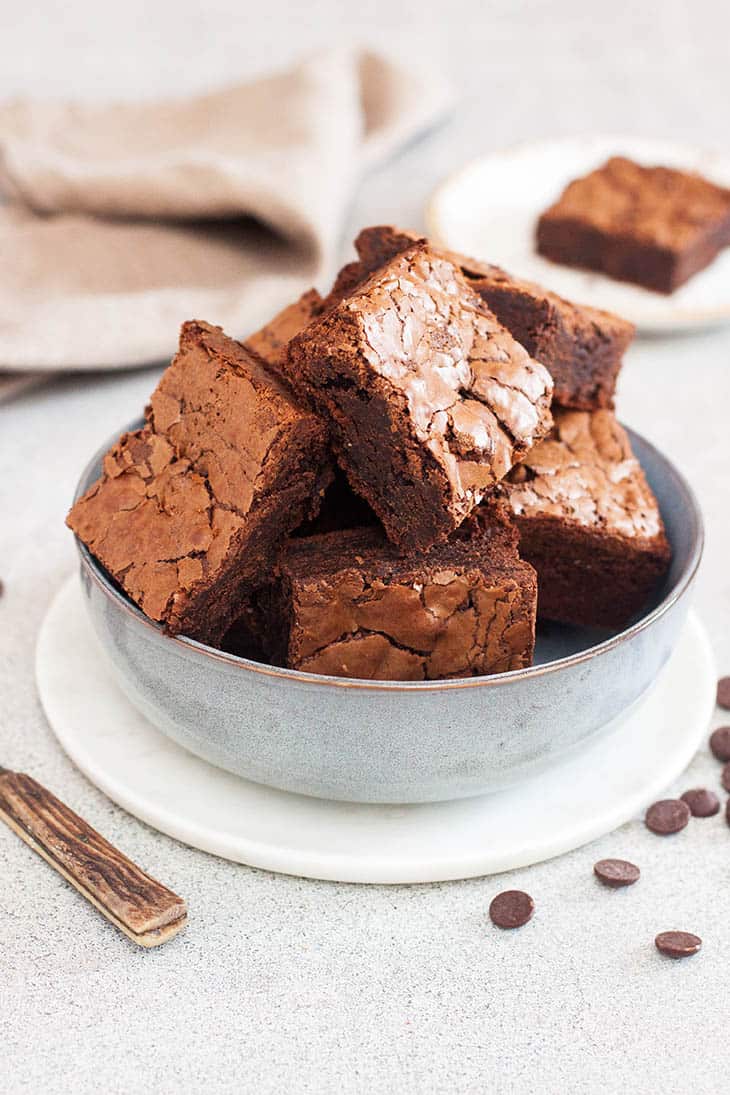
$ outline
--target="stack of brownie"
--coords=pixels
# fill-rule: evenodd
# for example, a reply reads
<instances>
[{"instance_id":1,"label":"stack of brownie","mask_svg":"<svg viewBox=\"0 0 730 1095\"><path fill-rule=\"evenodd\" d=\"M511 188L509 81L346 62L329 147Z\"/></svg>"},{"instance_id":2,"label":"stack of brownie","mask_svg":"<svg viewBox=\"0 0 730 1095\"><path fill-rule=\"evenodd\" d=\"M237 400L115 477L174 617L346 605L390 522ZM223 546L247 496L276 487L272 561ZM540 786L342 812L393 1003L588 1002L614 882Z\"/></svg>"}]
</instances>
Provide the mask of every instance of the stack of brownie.
<instances>
[{"instance_id":1,"label":"stack of brownie","mask_svg":"<svg viewBox=\"0 0 730 1095\"><path fill-rule=\"evenodd\" d=\"M483 675L531 665L537 616L570 624L618 628L637 613L668 565L669 551L657 504L612 409L616 379L633 327L612 315L571 303L494 267L438 250L411 233L379 226L362 231L356 242L359 259L343 268L327 298L310 291L242 345L202 322L184 324L179 352L153 394L143 429L123 436L105 458L102 476L72 509L67 522L129 597L170 631L281 665L318 673L374 679L415 680Z\"/></svg>"}]
</instances>

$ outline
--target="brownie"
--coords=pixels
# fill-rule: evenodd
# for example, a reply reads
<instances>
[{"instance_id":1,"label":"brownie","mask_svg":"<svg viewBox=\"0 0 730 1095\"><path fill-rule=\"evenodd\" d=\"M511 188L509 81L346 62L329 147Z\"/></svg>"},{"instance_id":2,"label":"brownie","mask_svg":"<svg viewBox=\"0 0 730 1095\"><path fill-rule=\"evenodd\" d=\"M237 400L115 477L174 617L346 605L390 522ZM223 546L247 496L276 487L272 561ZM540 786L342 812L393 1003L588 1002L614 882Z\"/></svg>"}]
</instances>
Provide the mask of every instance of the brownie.
<instances>
[{"instance_id":1,"label":"brownie","mask_svg":"<svg viewBox=\"0 0 730 1095\"><path fill-rule=\"evenodd\" d=\"M338 530L360 528L379 524L377 517L366 501L352 490L344 473L335 466L332 480L324 492L319 511L315 517L306 521L296 529L293 536L308 536Z\"/></svg>"},{"instance_id":2,"label":"brownie","mask_svg":"<svg viewBox=\"0 0 730 1095\"><path fill-rule=\"evenodd\" d=\"M636 331L632 324L608 312L587 306L574 304L534 283L513 277L498 267L451 252L441 252L461 268L467 280L497 318L524 347L532 357L540 361L551 373L554 383L554 404L585 410L612 407L617 379L623 356ZM354 242L362 264L360 275L361 279L418 239L416 234L387 226L375 226L363 230ZM351 264L340 273L340 290L355 278Z\"/></svg>"},{"instance_id":3,"label":"brownie","mask_svg":"<svg viewBox=\"0 0 730 1095\"><path fill-rule=\"evenodd\" d=\"M271 652L274 659L292 668L329 675L386 680L418 680L476 676L530 666L533 654L537 585L534 570L518 558L515 530L493 521L486 528L403 558L377 528L342 531L287 542L279 565L280 579L272 604L270 635L277 636L278 649Z\"/></svg>"},{"instance_id":4,"label":"brownie","mask_svg":"<svg viewBox=\"0 0 730 1095\"><path fill-rule=\"evenodd\" d=\"M429 243L426 237L410 230L400 229L391 225L377 225L362 229L354 241L354 246L361 264L361 279L389 261L396 255L408 249L418 242ZM449 252L441 252L454 260L456 265L461 265L456 256ZM354 279L355 273L353 268L350 277ZM341 271L339 279L345 271Z\"/></svg>"},{"instance_id":5,"label":"brownie","mask_svg":"<svg viewBox=\"0 0 730 1095\"><path fill-rule=\"evenodd\" d=\"M520 552L537 570L539 589L539 616L568 624L615 628L623 625L640 611L669 566L670 552L657 502L631 449L627 434L610 411L583 412L556 409L553 434L534 448L508 478L507 491L520 535Z\"/></svg>"},{"instance_id":6,"label":"brownie","mask_svg":"<svg viewBox=\"0 0 730 1095\"><path fill-rule=\"evenodd\" d=\"M551 379L546 369L535 361L483 305L454 264L419 243L397 255L291 341L283 367L292 384L312 399L316 408L330 421L334 451L355 492L365 498L381 520L390 539L402 549L424 548L448 536L506 473L550 427Z\"/></svg>"},{"instance_id":7,"label":"brownie","mask_svg":"<svg viewBox=\"0 0 730 1095\"><path fill-rule=\"evenodd\" d=\"M215 644L243 611L251 590L268 576L283 537L317 510L321 494L328 481L327 430L320 418L299 406L290 392L245 348L205 322L183 324L178 354L163 375L147 409L147 426L122 437L104 458L102 476L73 507L66 522L124 590L150 618L164 623L170 631Z\"/></svg>"},{"instance_id":8,"label":"brownie","mask_svg":"<svg viewBox=\"0 0 730 1095\"><path fill-rule=\"evenodd\" d=\"M322 302L322 310L328 310L359 287L376 268L383 263L378 262L366 268L359 259L348 263L339 270L331 289ZM399 251L413 245L416 239L414 238L388 256L390 258Z\"/></svg>"},{"instance_id":9,"label":"brownie","mask_svg":"<svg viewBox=\"0 0 730 1095\"><path fill-rule=\"evenodd\" d=\"M664 167L646 167L623 157L613 157L594 171L569 183L557 201L541 215L537 228L537 249L542 255L557 262L596 271L663 293L671 293L711 262L722 248L730 244L730 190L716 185L696 174Z\"/></svg>"},{"instance_id":10,"label":"brownie","mask_svg":"<svg viewBox=\"0 0 730 1095\"><path fill-rule=\"evenodd\" d=\"M256 354L271 367L277 370L288 344L293 336L303 330L320 310L322 305L322 298L314 288L305 293L295 302L285 308L261 329L253 334L244 342L244 346L251 352Z\"/></svg>"},{"instance_id":11,"label":"brownie","mask_svg":"<svg viewBox=\"0 0 730 1095\"><path fill-rule=\"evenodd\" d=\"M525 348L531 356L542 362L552 375L554 383L554 404L581 410L613 408L616 385L624 353L634 336L635 329L632 324L608 312L582 305L575 305L533 283L512 277L495 269L490 275L474 276L472 285L499 320Z\"/></svg>"}]
</instances>

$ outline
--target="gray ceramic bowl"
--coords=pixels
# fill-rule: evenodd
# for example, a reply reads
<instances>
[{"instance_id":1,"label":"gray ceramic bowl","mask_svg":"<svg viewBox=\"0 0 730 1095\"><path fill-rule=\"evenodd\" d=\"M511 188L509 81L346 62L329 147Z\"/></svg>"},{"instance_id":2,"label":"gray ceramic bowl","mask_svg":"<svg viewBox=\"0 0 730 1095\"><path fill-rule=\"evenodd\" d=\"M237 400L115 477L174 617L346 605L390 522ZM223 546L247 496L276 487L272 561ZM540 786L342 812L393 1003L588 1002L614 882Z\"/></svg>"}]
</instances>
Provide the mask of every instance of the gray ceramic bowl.
<instances>
[{"instance_id":1,"label":"gray ceramic bowl","mask_svg":"<svg viewBox=\"0 0 730 1095\"><path fill-rule=\"evenodd\" d=\"M642 617L618 634L597 634L555 626L539 631L535 666L490 677L435 682L395 683L332 678L276 668L217 651L189 639L169 637L122 594L79 542L83 588L95 630L130 701L158 728L186 749L229 771L273 787L338 800L403 803L443 800L474 795L515 783L581 745L625 714L651 685L672 651L686 615L703 545L702 519L693 493L673 465L641 437L631 433L632 445L658 498L674 555L669 575ZM98 477L105 446L86 468L78 488L80 494Z\"/></svg>"}]
</instances>

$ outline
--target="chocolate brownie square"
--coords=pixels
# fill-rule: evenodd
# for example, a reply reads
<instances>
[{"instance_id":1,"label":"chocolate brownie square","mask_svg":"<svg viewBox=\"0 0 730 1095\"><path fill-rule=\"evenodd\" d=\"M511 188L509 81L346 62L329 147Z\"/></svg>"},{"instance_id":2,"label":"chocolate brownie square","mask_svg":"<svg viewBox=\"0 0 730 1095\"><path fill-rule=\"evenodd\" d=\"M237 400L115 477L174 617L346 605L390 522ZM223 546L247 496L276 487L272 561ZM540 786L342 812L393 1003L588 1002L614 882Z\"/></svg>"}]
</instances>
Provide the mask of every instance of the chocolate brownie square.
<instances>
[{"instance_id":1,"label":"chocolate brownie square","mask_svg":"<svg viewBox=\"0 0 730 1095\"><path fill-rule=\"evenodd\" d=\"M420 243L391 259L352 293L315 320L290 342L284 368L289 378L330 422L334 450L356 493L364 497L381 520L390 539L403 549L426 547L449 536L486 494L550 427L551 379L547 370L527 353L483 306L455 266Z\"/></svg>"},{"instance_id":2,"label":"chocolate brownie square","mask_svg":"<svg viewBox=\"0 0 730 1095\"><path fill-rule=\"evenodd\" d=\"M277 369L290 340L308 325L321 309L323 300L317 290L311 289L305 293L296 301L281 311L265 326L245 340L244 345L247 349L256 354L271 367Z\"/></svg>"},{"instance_id":3,"label":"chocolate brownie square","mask_svg":"<svg viewBox=\"0 0 730 1095\"><path fill-rule=\"evenodd\" d=\"M219 329L200 322L188 322L182 328L179 351L152 396L146 428L123 436L104 459L102 476L73 507L66 522L126 592L150 618L163 623L172 631L214 644L243 611L250 591L269 576L281 540L306 517L314 514L329 478L326 426L313 413L300 407L288 390L266 371L261 362Z\"/></svg>"},{"instance_id":4,"label":"chocolate brownie square","mask_svg":"<svg viewBox=\"0 0 730 1095\"><path fill-rule=\"evenodd\" d=\"M574 625L621 627L640 611L669 566L670 552L658 504L631 449L627 434L610 411L581 412L556 409L553 434L536 446L508 477L509 500L520 535L520 553L538 572L540 617Z\"/></svg>"},{"instance_id":5,"label":"chocolate brownie square","mask_svg":"<svg viewBox=\"0 0 730 1095\"><path fill-rule=\"evenodd\" d=\"M341 531L287 542L279 565L280 579L273 601L269 634L277 636L278 647L273 658L292 668L329 675L386 680L418 680L481 675L521 668L532 663L537 587L533 569L518 558L515 530L491 520L486 527L423 552L414 552L404 559L377 529Z\"/></svg>"},{"instance_id":6,"label":"chocolate brownie square","mask_svg":"<svg viewBox=\"0 0 730 1095\"><path fill-rule=\"evenodd\" d=\"M534 283L513 277L498 267L451 252L441 252L461 268L467 280L497 318L524 347L532 357L540 361L552 375L554 383L553 403L563 406L588 410L612 407L617 379L623 356L636 331L632 324L608 312L587 306L574 304ZM363 230L354 242L362 264L360 275L362 279L394 255L411 245L418 238L415 234L388 226L375 226ZM353 281L354 271L346 267L340 276L344 285Z\"/></svg>"},{"instance_id":7,"label":"chocolate brownie square","mask_svg":"<svg viewBox=\"0 0 730 1095\"><path fill-rule=\"evenodd\" d=\"M670 293L712 262L723 247L730 245L730 190L716 185L696 174L664 167L646 167L623 157L613 157L594 171L569 183L557 201L541 215L537 228L537 250L552 261L596 271L663 293Z\"/></svg>"}]
</instances>

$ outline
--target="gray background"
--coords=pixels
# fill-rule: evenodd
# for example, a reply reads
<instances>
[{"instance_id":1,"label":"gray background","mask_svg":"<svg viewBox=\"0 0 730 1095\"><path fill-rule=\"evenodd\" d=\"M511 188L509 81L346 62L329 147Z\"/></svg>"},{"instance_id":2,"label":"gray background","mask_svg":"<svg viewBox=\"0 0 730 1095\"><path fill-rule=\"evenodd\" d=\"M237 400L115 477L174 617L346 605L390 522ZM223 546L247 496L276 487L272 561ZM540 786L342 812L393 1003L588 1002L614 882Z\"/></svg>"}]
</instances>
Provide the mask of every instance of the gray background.
<instances>
[{"instance_id":1,"label":"gray background","mask_svg":"<svg viewBox=\"0 0 730 1095\"><path fill-rule=\"evenodd\" d=\"M155 834L111 804L74 769L58 748L39 708L33 681L33 643L49 600L74 565L71 538L61 523L80 467L100 442L139 411L155 380L152 371L60 380L0 406L0 570L7 589L0 608L0 761L38 776L143 865L186 896L192 912L188 932L158 952L142 953L126 942L3 827L0 831L1 1088L5 1091L126 1092L570 1092L727 1091L730 943L727 910L730 833L721 818L696 822L670 842L651 836L637 819L616 833L559 860L496 879L394 889L311 883L227 864ZM66 2L17 5L1 0L0 93L103 97L176 94L254 75L311 47L344 40L369 42L448 73L462 98L450 123L367 178L352 206L344 240L363 224L392 219L417 226L431 186L467 159L492 148L535 137L602 131L674 137L727 148L730 18L726 5L703 3L484 3L383 2L241 3ZM699 493L708 524L708 549L696 601L725 672L730 672L727 485L730 331L685 338L641 340L629 353L621 385L619 413L677 460ZM512 886L529 889L538 904L534 921L520 933L498 934L484 919L493 893ZM626 855L644 868L641 884L626 892L605 892L591 879L592 862L604 855ZM697 931L706 941L699 957L676 965L660 958L651 945L656 932L673 926ZM717 781L718 767L703 749L677 789Z\"/></svg>"}]
</instances>

